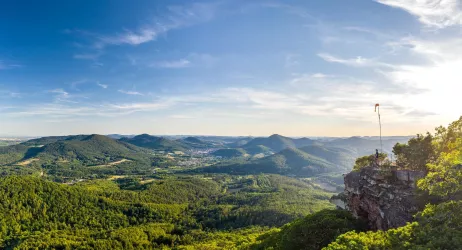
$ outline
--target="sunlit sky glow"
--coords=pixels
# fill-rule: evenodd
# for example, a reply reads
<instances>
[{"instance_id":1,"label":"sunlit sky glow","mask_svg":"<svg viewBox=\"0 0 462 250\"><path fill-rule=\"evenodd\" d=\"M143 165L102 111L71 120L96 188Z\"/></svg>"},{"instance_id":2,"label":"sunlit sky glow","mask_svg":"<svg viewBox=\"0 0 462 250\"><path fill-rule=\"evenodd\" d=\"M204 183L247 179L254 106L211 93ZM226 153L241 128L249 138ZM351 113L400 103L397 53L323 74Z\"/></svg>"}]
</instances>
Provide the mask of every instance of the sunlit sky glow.
<instances>
[{"instance_id":1,"label":"sunlit sky glow","mask_svg":"<svg viewBox=\"0 0 462 250\"><path fill-rule=\"evenodd\" d=\"M406 135L431 131L435 126L447 124L460 116L462 107L462 4L460 0L392 0L252 1L237 0L209 1L20 1L3 2L0 13L0 135L48 135L101 133L139 134L266 135L277 133L290 136L332 136L377 135L378 127L374 104L380 102L384 135Z\"/></svg>"}]
</instances>

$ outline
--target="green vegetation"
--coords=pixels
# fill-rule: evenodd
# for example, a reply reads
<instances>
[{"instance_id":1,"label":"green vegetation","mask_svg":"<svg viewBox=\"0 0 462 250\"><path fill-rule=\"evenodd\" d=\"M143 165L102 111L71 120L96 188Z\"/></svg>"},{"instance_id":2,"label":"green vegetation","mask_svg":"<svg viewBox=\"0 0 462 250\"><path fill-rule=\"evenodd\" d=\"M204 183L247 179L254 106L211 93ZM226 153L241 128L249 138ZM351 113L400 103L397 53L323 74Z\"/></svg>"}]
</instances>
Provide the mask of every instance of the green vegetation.
<instances>
[{"instance_id":1,"label":"green vegetation","mask_svg":"<svg viewBox=\"0 0 462 250\"><path fill-rule=\"evenodd\" d=\"M123 142L111 139L105 136L97 135L81 135L77 136L57 137L50 137L38 139L15 145L6 147L0 147L0 169L3 175L14 174L43 174L56 181L65 182L69 179L90 178L102 178L109 175L124 175L129 174L146 175L151 173L153 166L163 166L169 164L169 160L163 157L153 155L151 151Z\"/></svg>"},{"instance_id":2,"label":"green vegetation","mask_svg":"<svg viewBox=\"0 0 462 250\"><path fill-rule=\"evenodd\" d=\"M393 152L396 157L396 162L398 167L406 169L421 170L426 170L426 164L432 161L435 156L435 152L433 144L433 136L429 133L425 136L419 134L414 138L410 139L407 144L397 143L393 148Z\"/></svg>"},{"instance_id":3,"label":"green vegetation","mask_svg":"<svg viewBox=\"0 0 462 250\"><path fill-rule=\"evenodd\" d=\"M258 146L252 146L246 147L245 151L250 154L253 155L261 154L266 155L270 155L274 152L271 149L265 146L261 145L256 145Z\"/></svg>"},{"instance_id":4,"label":"green vegetation","mask_svg":"<svg viewBox=\"0 0 462 250\"><path fill-rule=\"evenodd\" d=\"M291 178L274 175L242 176L215 175L210 178L195 176L157 178L147 183L138 178L128 177L123 179L86 181L73 185L58 184L35 177L11 176L0 179L0 215L0 248L22 249L39 248L86 248L109 249L146 248L183 249L237 249L248 247L256 242L259 236L276 226L281 226L293 220L331 206L328 201L330 194L317 189L308 183Z\"/></svg>"},{"instance_id":5,"label":"green vegetation","mask_svg":"<svg viewBox=\"0 0 462 250\"><path fill-rule=\"evenodd\" d=\"M251 140L247 143L241 146L246 150L250 148L254 148L258 146L264 146L268 148L274 152L278 152L285 149L290 148L297 148L305 146L312 145L316 143L316 141L306 138L295 139L275 134L269 137L265 138L256 138Z\"/></svg>"},{"instance_id":6,"label":"green vegetation","mask_svg":"<svg viewBox=\"0 0 462 250\"><path fill-rule=\"evenodd\" d=\"M283 174L288 175L288 174L306 177L314 176L319 174L343 171L349 168L348 164L353 161L354 157L345 150L334 148L329 148L318 146L308 146L300 148L288 148L283 150L278 153L259 159L248 161L222 162L210 167L203 168L199 170L204 172L215 173L246 174L270 173ZM326 160L330 158L333 162Z\"/></svg>"},{"instance_id":7,"label":"green vegetation","mask_svg":"<svg viewBox=\"0 0 462 250\"><path fill-rule=\"evenodd\" d=\"M212 155L225 158L239 157L243 157L248 155L246 151L240 148L237 148L233 149L220 149L212 153Z\"/></svg>"},{"instance_id":8,"label":"green vegetation","mask_svg":"<svg viewBox=\"0 0 462 250\"><path fill-rule=\"evenodd\" d=\"M434 137L433 146L438 157L427 165L429 172L426 178L419 181L419 187L430 192L430 194L442 196L450 199L458 195L462 192L462 116L460 119L450 124L448 128L440 127L436 129L436 133Z\"/></svg>"},{"instance_id":9,"label":"green vegetation","mask_svg":"<svg viewBox=\"0 0 462 250\"><path fill-rule=\"evenodd\" d=\"M223 141L211 142L192 137L175 140L143 135L117 140L98 135L84 135L41 138L10 146L0 147L0 173L6 177L0 178L0 248L13 249L198 249L329 249L455 249L461 243L460 200L462 189L462 119L445 128L439 127L435 135L417 136L405 144L401 142L393 147L399 167L429 171L428 176L417 183L420 188L432 195L440 195L439 204L427 205L426 209L417 215L416 221L404 227L381 232L364 232L364 224L345 211L331 210L335 207L329 201L333 194L324 190L336 191L344 187L341 173L350 170L359 152L370 152L376 148L365 150L366 146L375 145L377 141L361 138L341 139L321 142L305 138L295 139L274 135L268 138L254 138L241 147L217 150L213 153L203 153L230 142ZM374 155L356 159L355 170L369 165L376 160ZM444 233L444 237L438 236L437 232ZM48 180L67 183L59 184ZM379 160L384 161L384 153Z\"/></svg>"},{"instance_id":10,"label":"green vegetation","mask_svg":"<svg viewBox=\"0 0 462 250\"><path fill-rule=\"evenodd\" d=\"M359 233L353 231L341 235L325 249L331 250L350 249L430 249L461 249L462 241L462 202L461 198L462 186L462 118L452 123L447 128L441 127L437 128L434 136L429 134L425 136L419 135L415 138L410 140L407 145L397 144L394 149L398 156L398 164L402 167L408 167L412 169L425 170L429 171L426 177L418 181L418 187L432 195L440 196L439 204L428 204L424 210L416 215L415 221L399 228L383 231Z\"/></svg>"},{"instance_id":11,"label":"green vegetation","mask_svg":"<svg viewBox=\"0 0 462 250\"><path fill-rule=\"evenodd\" d=\"M462 201L452 201L438 205L428 205L423 212L419 213L415 222L409 224L403 227L386 231L380 231L374 232L370 231L365 233L349 232L340 236L324 250L355 250L378 249L385 249L389 250L394 249L398 250L409 249L461 249L462 241L462 209Z\"/></svg>"},{"instance_id":12,"label":"green vegetation","mask_svg":"<svg viewBox=\"0 0 462 250\"><path fill-rule=\"evenodd\" d=\"M293 139L276 134L266 138L256 138L251 140L246 144L241 147L245 149L250 148L252 148L261 145L266 147L269 148L275 152L278 152L284 149L289 148L296 148L296 146L293 140Z\"/></svg>"},{"instance_id":13,"label":"green vegetation","mask_svg":"<svg viewBox=\"0 0 462 250\"><path fill-rule=\"evenodd\" d=\"M369 167L375 165L382 165L382 163L386 160L387 156L387 155L383 153L379 153L379 156L377 160L375 154L361 157L357 158L354 165L353 169L354 171L358 171L363 168L365 167Z\"/></svg>"},{"instance_id":14,"label":"green vegetation","mask_svg":"<svg viewBox=\"0 0 462 250\"><path fill-rule=\"evenodd\" d=\"M146 134L142 134L131 138L121 138L120 141L126 142L137 146L154 150L167 151L171 152L174 151L187 151L191 147L188 145L180 141L167 139L162 137L157 137Z\"/></svg>"},{"instance_id":15,"label":"green vegetation","mask_svg":"<svg viewBox=\"0 0 462 250\"><path fill-rule=\"evenodd\" d=\"M272 249L276 250L303 249L311 249L315 250L320 249L326 246L341 234L353 230L362 231L367 230L366 223L353 218L353 217L349 212L341 210L322 210L322 211L315 213L304 218L296 220L284 226L278 231L274 231L266 234L260 237L261 242L252 246L251 250L259 250Z\"/></svg>"}]
</instances>

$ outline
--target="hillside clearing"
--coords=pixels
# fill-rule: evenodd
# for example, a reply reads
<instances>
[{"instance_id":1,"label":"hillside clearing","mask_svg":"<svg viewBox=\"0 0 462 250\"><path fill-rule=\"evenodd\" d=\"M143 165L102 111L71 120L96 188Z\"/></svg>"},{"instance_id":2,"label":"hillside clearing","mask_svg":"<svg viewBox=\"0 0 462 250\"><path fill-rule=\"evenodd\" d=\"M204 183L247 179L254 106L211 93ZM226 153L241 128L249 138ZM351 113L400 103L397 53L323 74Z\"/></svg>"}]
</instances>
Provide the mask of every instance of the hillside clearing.
<instances>
[{"instance_id":1,"label":"hillside clearing","mask_svg":"<svg viewBox=\"0 0 462 250\"><path fill-rule=\"evenodd\" d=\"M40 159L36 158L30 158L32 159L28 159L21 162L16 163L15 165L25 166L35 161L37 161Z\"/></svg>"},{"instance_id":2,"label":"hillside clearing","mask_svg":"<svg viewBox=\"0 0 462 250\"><path fill-rule=\"evenodd\" d=\"M121 160L113 162L108 163L103 165L97 165L92 167L105 167L112 166L120 164L124 162L129 162L132 160L125 159L121 159Z\"/></svg>"}]
</instances>

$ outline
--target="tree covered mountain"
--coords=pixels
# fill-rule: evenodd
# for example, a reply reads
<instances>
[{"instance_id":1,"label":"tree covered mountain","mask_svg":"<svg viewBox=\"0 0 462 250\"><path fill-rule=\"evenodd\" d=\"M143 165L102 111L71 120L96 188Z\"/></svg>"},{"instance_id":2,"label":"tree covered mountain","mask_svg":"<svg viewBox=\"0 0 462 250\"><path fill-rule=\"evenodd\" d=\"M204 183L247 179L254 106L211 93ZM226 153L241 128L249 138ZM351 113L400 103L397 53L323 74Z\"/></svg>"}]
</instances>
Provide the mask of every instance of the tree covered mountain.
<instances>
[{"instance_id":1,"label":"tree covered mountain","mask_svg":"<svg viewBox=\"0 0 462 250\"><path fill-rule=\"evenodd\" d=\"M235 148L237 149L232 148L230 149L220 149L216 151L215 151L211 154L214 156L226 158L241 157L247 156L248 155L246 151L240 148Z\"/></svg>"},{"instance_id":2,"label":"tree covered mountain","mask_svg":"<svg viewBox=\"0 0 462 250\"><path fill-rule=\"evenodd\" d=\"M354 218L348 211L342 210L322 210L322 211L309 215L304 218L296 220L283 226L279 231L273 231L261 236L261 242L258 243L251 246L250 250L261 250L272 249L276 250L301 249L321 249L326 246L340 235L350 231L356 231L361 232L367 230L367 223Z\"/></svg>"},{"instance_id":3,"label":"tree covered mountain","mask_svg":"<svg viewBox=\"0 0 462 250\"><path fill-rule=\"evenodd\" d=\"M297 147L292 138L286 137L280 135L274 134L269 137L265 138L257 138L253 139L244 145L240 146L245 149L248 148L252 148L261 145L269 148L275 152L278 152L286 148L295 148Z\"/></svg>"},{"instance_id":4,"label":"tree covered mountain","mask_svg":"<svg viewBox=\"0 0 462 250\"><path fill-rule=\"evenodd\" d=\"M191 147L185 143L177 140L171 140L163 137L159 137L153 136L146 134L142 134L129 138L121 138L120 141L129 143L137 146L154 150L167 151L188 151Z\"/></svg>"},{"instance_id":5,"label":"tree covered mountain","mask_svg":"<svg viewBox=\"0 0 462 250\"><path fill-rule=\"evenodd\" d=\"M32 174L32 173L50 176L54 180L62 182L69 178L74 179L88 177L97 175L120 174L146 174L152 171L151 169L154 164L166 164L164 158L160 156L154 156L150 150L104 136L100 135L79 135L77 136L69 136L57 139L55 138L47 138L21 144L0 148L0 172L2 175L15 174ZM34 146L38 143L48 143L44 145Z\"/></svg>"},{"instance_id":6,"label":"tree covered mountain","mask_svg":"<svg viewBox=\"0 0 462 250\"><path fill-rule=\"evenodd\" d=\"M196 149L205 148L209 148L220 147L224 144L220 141L208 141L200 139L196 137L190 137L192 136L181 139L177 140L177 141L185 144L191 148L198 148Z\"/></svg>"},{"instance_id":7,"label":"tree covered mountain","mask_svg":"<svg viewBox=\"0 0 462 250\"><path fill-rule=\"evenodd\" d=\"M352 149L337 147L333 147L317 145L309 145L311 146L306 146L299 148L299 150L322 159L324 159L335 164L340 167L342 167L349 170L354 163L356 158L356 152Z\"/></svg>"},{"instance_id":8,"label":"tree covered mountain","mask_svg":"<svg viewBox=\"0 0 462 250\"><path fill-rule=\"evenodd\" d=\"M123 159L139 161L146 160L150 158L149 152L144 149L124 142L118 141L102 135L91 135L87 136L80 136L70 137L65 140L63 140L48 144L35 150L32 154L28 154L25 159L36 158L43 160L57 160L68 161L77 160L81 162L85 165L98 164L102 164Z\"/></svg>"},{"instance_id":9,"label":"tree covered mountain","mask_svg":"<svg viewBox=\"0 0 462 250\"><path fill-rule=\"evenodd\" d=\"M289 174L301 176L313 176L317 174L344 171L350 167L348 164L354 162L354 155L348 154L348 150L333 148L328 148L314 145L301 148L287 148L275 154L259 159L248 161L243 161L231 163L226 162L217 164L213 166L199 169L199 171L224 173L241 174L272 173L285 174ZM331 159L332 161L326 160Z\"/></svg>"},{"instance_id":10,"label":"tree covered mountain","mask_svg":"<svg viewBox=\"0 0 462 250\"><path fill-rule=\"evenodd\" d=\"M58 184L35 177L11 176L0 179L0 215L0 248L5 249L239 249L248 249L268 228L260 226L280 226L292 220L331 206L328 204L329 194L312 188L308 183L285 177L269 175L261 176L238 178L222 178L217 176L212 179L190 177L159 179L153 183L141 184L144 188L137 190L123 190L116 182L108 180L97 180L71 185ZM222 192L229 186L241 185L240 193Z\"/></svg>"}]
</instances>

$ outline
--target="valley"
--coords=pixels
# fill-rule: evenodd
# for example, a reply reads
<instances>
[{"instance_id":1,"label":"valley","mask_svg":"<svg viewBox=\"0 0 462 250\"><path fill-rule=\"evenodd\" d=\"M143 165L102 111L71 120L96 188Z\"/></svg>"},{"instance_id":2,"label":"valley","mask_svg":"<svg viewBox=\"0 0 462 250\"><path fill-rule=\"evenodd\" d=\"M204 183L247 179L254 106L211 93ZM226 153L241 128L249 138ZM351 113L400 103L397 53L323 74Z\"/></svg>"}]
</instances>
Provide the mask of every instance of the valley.
<instances>
[{"instance_id":1,"label":"valley","mask_svg":"<svg viewBox=\"0 0 462 250\"><path fill-rule=\"evenodd\" d=\"M143 134L129 137L120 137L97 135L79 135L36 138L0 148L0 185L10 185L9 192L15 195L7 207L0 207L5 216L0 223L4 223L0 246L12 246L23 249L48 244L55 247L58 241L70 247L96 247L102 244L108 248L130 246L156 247L175 246L174 249L247 248L256 243L258 236L269 233L290 222L321 210L335 208L329 199L343 187L341 174L350 171L357 156L371 146L377 146L378 140L362 139L341 139L340 148L332 141L326 141L303 138L291 138L278 135L259 138L221 137L182 137L178 138L160 137ZM19 195L24 192L34 199L32 207L24 207L20 205L30 199ZM22 222L15 219L9 213L11 207L17 207ZM59 218L59 222L51 221L52 216ZM78 240L83 237L91 237L87 241ZM19 188L27 182L28 189ZM37 218L28 222L23 222L27 218ZM49 230L59 225L59 231ZM66 210L69 217L61 214ZM13 229L20 224L22 229ZM41 231L36 236L33 231Z\"/></svg>"}]
</instances>

